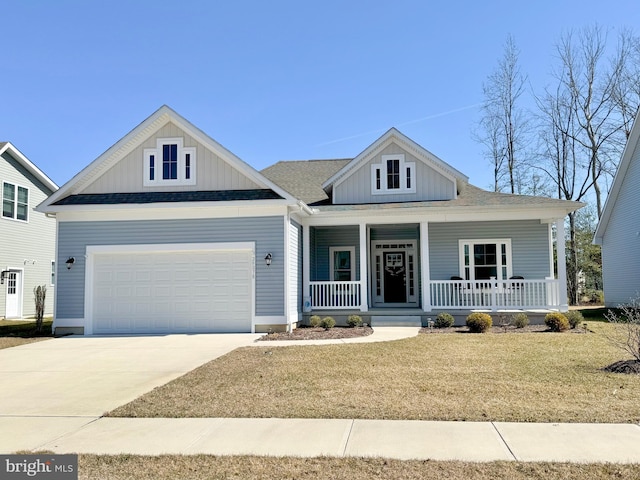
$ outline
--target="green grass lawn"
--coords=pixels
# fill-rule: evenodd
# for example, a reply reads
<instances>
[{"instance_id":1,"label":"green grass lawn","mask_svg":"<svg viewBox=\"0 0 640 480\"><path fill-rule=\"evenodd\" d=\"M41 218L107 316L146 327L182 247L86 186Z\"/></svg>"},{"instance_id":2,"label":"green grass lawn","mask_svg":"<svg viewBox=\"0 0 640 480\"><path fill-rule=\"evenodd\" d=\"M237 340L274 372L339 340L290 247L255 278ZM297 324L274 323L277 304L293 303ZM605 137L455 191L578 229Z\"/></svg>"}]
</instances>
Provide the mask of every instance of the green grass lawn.
<instances>
[{"instance_id":1,"label":"green grass lawn","mask_svg":"<svg viewBox=\"0 0 640 480\"><path fill-rule=\"evenodd\" d=\"M608 323L591 322L589 333L425 334L396 342L320 346L250 347L239 349L209 363L111 412L110 416L135 417L264 417L397 419L536 422L640 422L640 376L606 373L602 368L623 357L622 352L610 346L599 332L613 327Z\"/></svg>"}]
</instances>

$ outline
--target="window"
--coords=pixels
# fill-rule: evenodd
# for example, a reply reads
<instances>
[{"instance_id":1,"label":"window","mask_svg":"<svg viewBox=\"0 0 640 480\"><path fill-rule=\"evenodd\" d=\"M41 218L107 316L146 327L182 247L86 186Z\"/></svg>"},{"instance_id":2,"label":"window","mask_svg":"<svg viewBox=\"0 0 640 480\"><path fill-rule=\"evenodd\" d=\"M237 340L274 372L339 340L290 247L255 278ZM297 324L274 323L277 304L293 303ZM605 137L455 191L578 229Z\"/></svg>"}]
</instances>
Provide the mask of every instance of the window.
<instances>
[{"instance_id":1,"label":"window","mask_svg":"<svg viewBox=\"0 0 640 480\"><path fill-rule=\"evenodd\" d=\"M354 278L354 273L355 247L330 247L330 277L332 281L352 281Z\"/></svg>"},{"instance_id":2,"label":"window","mask_svg":"<svg viewBox=\"0 0 640 480\"><path fill-rule=\"evenodd\" d=\"M27 188L4 182L3 187L2 216L6 218L24 221L28 221L28 214L29 192Z\"/></svg>"},{"instance_id":3,"label":"window","mask_svg":"<svg viewBox=\"0 0 640 480\"><path fill-rule=\"evenodd\" d=\"M380 164L372 164L372 194L382 194L415 193L415 162L405 162L405 154L398 154L394 155L382 155Z\"/></svg>"},{"instance_id":4,"label":"window","mask_svg":"<svg viewBox=\"0 0 640 480\"><path fill-rule=\"evenodd\" d=\"M171 185L195 185L196 159L196 147L183 147L183 138L160 138L156 140L156 148L148 148L144 150L144 178L143 185L148 186Z\"/></svg>"},{"instance_id":5,"label":"window","mask_svg":"<svg viewBox=\"0 0 640 480\"><path fill-rule=\"evenodd\" d=\"M56 263L55 261L51 261L51 281L50 283L52 286L55 285L55 281L56 269L55 267Z\"/></svg>"},{"instance_id":6,"label":"window","mask_svg":"<svg viewBox=\"0 0 640 480\"><path fill-rule=\"evenodd\" d=\"M499 280L508 279L511 275L512 268L511 249L511 239L500 239L498 240L459 240L460 256L460 275L466 280L485 280L493 277Z\"/></svg>"}]
</instances>

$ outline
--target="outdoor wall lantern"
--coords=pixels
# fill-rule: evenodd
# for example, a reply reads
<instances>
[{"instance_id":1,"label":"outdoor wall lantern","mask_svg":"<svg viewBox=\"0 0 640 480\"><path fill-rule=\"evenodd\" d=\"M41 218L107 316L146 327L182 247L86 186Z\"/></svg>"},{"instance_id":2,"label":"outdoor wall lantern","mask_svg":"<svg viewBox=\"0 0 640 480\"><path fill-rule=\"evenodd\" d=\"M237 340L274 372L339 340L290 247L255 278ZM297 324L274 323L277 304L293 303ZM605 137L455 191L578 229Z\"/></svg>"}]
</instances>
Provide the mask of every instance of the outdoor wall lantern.
<instances>
[{"instance_id":1,"label":"outdoor wall lantern","mask_svg":"<svg viewBox=\"0 0 640 480\"><path fill-rule=\"evenodd\" d=\"M272 262L272 254L268 252L264 259L267 266L270 266Z\"/></svg>"},{"instance_id":2,"label":"outdoor wall lantern","mask_svg":"<svg viewBox=\"0 0 640 480\"><path fill-rule=\"evenodd\" d=\"M75 258L74 257L70 257L65 261L68 270L70 270L72 266L75 262Z\"/></svg>"},{"instance_id":3,"label":"outdoor wall lantern","mask_svg":"<svg viewBox=\"0 0 640 480\"><path fill-rule=\"evenodd\" d=\"M0 284L4 284L6 275L6 274L10 272L8 270L4 270L0 272Z\"/></svg>"}]
</instances>

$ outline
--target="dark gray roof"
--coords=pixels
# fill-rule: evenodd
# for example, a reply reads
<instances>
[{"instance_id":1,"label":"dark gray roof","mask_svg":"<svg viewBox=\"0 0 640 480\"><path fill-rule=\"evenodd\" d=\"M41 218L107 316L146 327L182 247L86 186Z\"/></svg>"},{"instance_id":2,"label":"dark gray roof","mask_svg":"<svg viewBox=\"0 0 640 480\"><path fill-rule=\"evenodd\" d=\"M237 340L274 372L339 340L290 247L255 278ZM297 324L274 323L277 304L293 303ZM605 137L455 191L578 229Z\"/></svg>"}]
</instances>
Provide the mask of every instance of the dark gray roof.
<instances>
[{"instance_id":1,"label":"dark gray roof","mask_svg":"<svg viewBox=\"0 0 640 480\"><path fill-rule=\"evenodd\" d=\"M308 204L312 204L329 199L321 185L351 161L351 159L337 159L335 160L281 161L261 171L263 175L296 198L297 198Z\"/></svg>"},{"instance_id":2,"label":"dark gray roof","mask_svg":"<svg viewBox=\"0 0 640 480\"><path fill-rule=\"evenodd\" d=\"M282 197L270 189L253 189L251 190L200 191L155 192L118 193L96 194L86 194L70 195L54 203L54 205L95 205L104 204L108 205L123 204L173 203L178 202L216 202L246 200L267 200L282 199Z\"/></svg>"},{"instance_id":3,"label":"dark gray roof","mask_svg":"<svg viewBox=\"0 0 640 480\"><path fill-rule=\"evenodd\" d=\"M321 185L348 163L350 159L334 160L282 161L260 172L292 195L319 210L332 211L402 208L417 207L511 207L523 206L538 207L564 207L570 211L583 207L582 203L543 197L497 193L484 190L464 182L458 182L459 191L458 198L451 200L425 201L401 203L350 205L333 205Z\"/></svg>"}]
</instances>

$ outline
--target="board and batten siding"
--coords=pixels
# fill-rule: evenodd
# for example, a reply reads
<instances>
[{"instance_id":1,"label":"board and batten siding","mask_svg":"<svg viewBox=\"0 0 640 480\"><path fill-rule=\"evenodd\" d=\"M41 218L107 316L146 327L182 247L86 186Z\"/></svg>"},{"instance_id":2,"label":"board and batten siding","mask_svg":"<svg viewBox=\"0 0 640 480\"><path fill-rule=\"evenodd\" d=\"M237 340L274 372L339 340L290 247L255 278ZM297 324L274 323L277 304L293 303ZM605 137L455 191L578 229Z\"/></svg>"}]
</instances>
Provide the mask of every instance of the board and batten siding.
<instances>
[{"instance_id":1,"label":"board and batten siding","mask_svg":"<svg viewBox=\"0 0 640 480\"><path fill-rule=\"evenodd\" d=\"M86 250L87 245L125 245L178 243L255 242L255 286L255 316L283 316L285 312L284 285L284 236L284 222L281 216L214 219L75 222L60 222L58 228L58 263L62 266L68 257L75 257L76 261L71 270L60 269L57 291L56 318L77 319L84 318ZM274 260L268 268L263 259L268 252L272 253Z\"/></svg>"},{"instance_id":2,"label":"board and batten siding","mask_svg":"<svg viewBox=\"0 0 640 480\"><path fill-rule=\"evenodd\" d=\"M526 279L543 279L554 275L549 270L550 266L549 253L549 225L535 220L523 221L485 222L451 223L429 223L429 254L430 276L431 280L448 280L452 276L459 276L459 239L511 239L512 257L512 274L522 276Z\"/></svg>"},{"instance_id":3,"label":"board and batten siding","mask_svg":"<svg viewBox=\"0 0 640 480\"><path fill-rule=\"evenodd\" d=\"M616 307L622 304L627 304L638 297L640 290L640 202L637 195L640 190L640 143L635 146L628 169L624 177L615 203L612 210L602 242L603 281L604 287L605 304L609 307Z\"/></svg>"},{"instance_id":4,"label":"board and batten siding","mask_svg":"<svg viewBox=\"0 0 640 480\"><path fill-rule=\"evenodd\" d=\"M392 143L386 147L367 162L359 166L357 171L350 174L344 181L338 182L333 191L333 204L341 204L387 203L434 200L447 200L453 198L454 182L442 175L407 151L396 144ZM372 195L371 166L382 162L381 156L391 154L405 154L405 162L415 162L415 177L416 192L401 194L382 194Z\"/></svg>"},{"instance_id":5,"label":"board and batten siding","mask_svg":"<svg viewBox=\"0 0 640 480\"><path fill-rule=\"evenodd\" d=\"M313 267L313 274L310 281L330 281L330 264L329 251L330 247L355 247L354 271L355 281L360 280L360 270L359 225L347 226L325 227L312 227L311 259Z\"/></svg>"},{"instance_id":6,"label":"board and batten siding","mask_svg":"<svg viewBox=\"0 0 640 480\"><path fill-rule=\"evenodd\" d=\"M163 191L240 190L264 188L248 178L240 172L172 123L168 123L158 131L158 133L149 138L122 159L92 183L85 187L80 193L90 194L101 193L118 193ZM183 137L183 147L196 147L196 184L187 186L143 186L144 162L143 158L144 148L156 148L156 138Z\"/></svg>"},{"instance_id":7,"label":"board and batten siding","mask_svg":"<svg viewBox=\"0 0 640 480\"><path fill-rule=\"evenodd\" d=\"M51 285L51 263L55 258L56 221L42 213L34 211L35 207L54 193L6 151L0 157L0 199L2 195L3 181L29 189L29 202L28 221L24 222L0 217L0 270L7 268L22 269L22 317L31 317L35 315L34 288L40 285L46 285L47 289L45 315L51 315L53 311L55 285ZM0 317L4 317L6 310L6 283L0 286Z\"/></svg>"}]
</instances>

